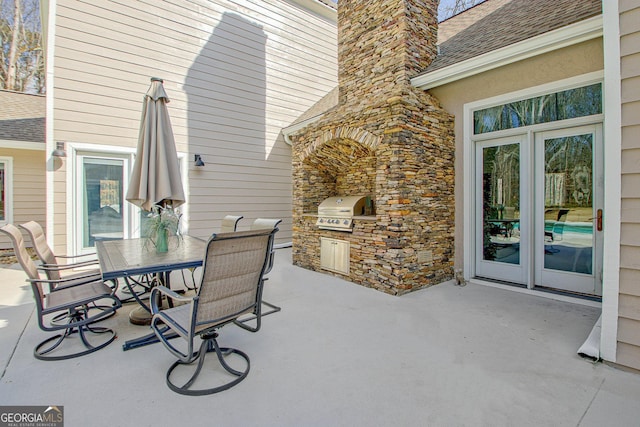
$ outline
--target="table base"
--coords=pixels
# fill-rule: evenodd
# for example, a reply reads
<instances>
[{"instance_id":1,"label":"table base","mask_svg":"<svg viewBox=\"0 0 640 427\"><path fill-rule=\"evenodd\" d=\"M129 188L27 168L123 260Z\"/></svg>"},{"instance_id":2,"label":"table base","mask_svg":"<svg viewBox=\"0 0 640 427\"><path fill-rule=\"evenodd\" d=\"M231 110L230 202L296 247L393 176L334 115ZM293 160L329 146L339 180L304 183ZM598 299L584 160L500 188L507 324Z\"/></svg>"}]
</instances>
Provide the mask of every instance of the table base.
<instances>
[{"instance_id":1,"label":"table base","mask_svg":"<svg viewBox=\"0 0 640 427\"><path fill-rule=\"evenodd\" d=\"M151 323L152 316L150 312L145 308L140 306L133 309L129 314L129 320L131 324L143 326L149 326Z\"/></svg>"}]
</instances>

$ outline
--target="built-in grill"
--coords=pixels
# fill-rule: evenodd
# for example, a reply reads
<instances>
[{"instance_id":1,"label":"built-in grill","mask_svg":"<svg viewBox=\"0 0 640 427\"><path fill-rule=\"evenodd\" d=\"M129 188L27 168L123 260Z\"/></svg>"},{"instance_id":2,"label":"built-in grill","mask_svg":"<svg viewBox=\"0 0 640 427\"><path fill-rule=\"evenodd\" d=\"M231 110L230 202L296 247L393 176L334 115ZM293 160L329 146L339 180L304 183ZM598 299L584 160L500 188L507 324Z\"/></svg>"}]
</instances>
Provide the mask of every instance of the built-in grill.
<instances>
[{"instance_id":1,"label":"built-in grill","mask_svg":"<svg viewBox=\"0 0 640 427\"><path fill-rule=\"evenodd\" d=\"M318 208L318 218L315 224L321 229L335 230L351 232L353 225L353 217L364 214L367 200L367 196L343 196L339 197L330 197L321 202Z\"/></svg>"}]
</instances>

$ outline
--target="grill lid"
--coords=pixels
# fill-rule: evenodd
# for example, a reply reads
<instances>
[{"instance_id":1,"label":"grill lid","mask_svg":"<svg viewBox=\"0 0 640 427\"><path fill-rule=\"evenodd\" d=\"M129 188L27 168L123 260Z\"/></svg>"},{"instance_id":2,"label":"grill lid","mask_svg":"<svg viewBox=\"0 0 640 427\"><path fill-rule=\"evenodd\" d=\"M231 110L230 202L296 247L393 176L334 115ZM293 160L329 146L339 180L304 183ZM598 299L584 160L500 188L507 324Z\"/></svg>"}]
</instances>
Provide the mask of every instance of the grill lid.
<instances>
[{"instance_id":1,"label":"grill lid","mask_svg":"<svg viewBox=\"0 0 640 427\"><path fill-rule=\"evenodd\" d=\"M366 196L342 196L340 197L330 197L321 202L318 208L318 219L316 224L319 228L324 229L343 231L352 231L353 221L351 217L364 214L366 200Z\"/></svg>"},{"instance_id":2,"label":"grill lid","mask_svg":"<svg viewBox=\"0 0 640 427\"><path fill-rule=\"evenodd\" d=\"M318 215L327 216L331 216L348 218L359 215L363 215L365 206L366 196L340 196L338 197L330 197L321 202L318 208Z\"/></svg>"}]
</instances>

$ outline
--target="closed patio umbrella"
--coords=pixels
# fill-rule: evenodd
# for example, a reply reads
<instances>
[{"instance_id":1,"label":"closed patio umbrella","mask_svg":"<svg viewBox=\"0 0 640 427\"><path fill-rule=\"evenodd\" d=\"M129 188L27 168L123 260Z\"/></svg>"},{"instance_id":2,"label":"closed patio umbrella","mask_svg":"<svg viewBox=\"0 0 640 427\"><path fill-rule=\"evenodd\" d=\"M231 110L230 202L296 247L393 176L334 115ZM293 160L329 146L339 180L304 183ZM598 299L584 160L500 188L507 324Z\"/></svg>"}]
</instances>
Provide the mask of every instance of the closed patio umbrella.
<instances>
[{"instance_id":1,"label":"closed patio umbrella","mask_svg":"<svg viewBox=\"0 0 640 427\"><path fill-rule=\"evenodd\" d=\"M167 107L169 100L163 86L163 80L156 78L151 78L151 85L144 98L137 153L126 196L126 200L149 212L154 205L170 205L174 208L184 203L185 199L179 168L176 148Z\"/></svg>"}]
</instances>

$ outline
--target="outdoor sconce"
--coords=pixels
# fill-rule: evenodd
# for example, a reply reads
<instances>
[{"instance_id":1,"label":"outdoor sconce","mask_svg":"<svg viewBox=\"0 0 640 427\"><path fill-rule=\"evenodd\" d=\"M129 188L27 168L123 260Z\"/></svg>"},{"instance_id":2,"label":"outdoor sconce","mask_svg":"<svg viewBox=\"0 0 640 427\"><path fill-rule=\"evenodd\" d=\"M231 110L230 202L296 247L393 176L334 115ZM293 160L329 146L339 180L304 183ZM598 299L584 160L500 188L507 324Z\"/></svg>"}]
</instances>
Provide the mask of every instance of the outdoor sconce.
<instances>
[{"instance_id":1,"label":"outdoor sconce","mask_svg":"<svg viewBox=\"0 0 640 427\"><path fill-rule=\"evenodd\" d=\"M56 149L52 152L52 156L55 157L66 157L65 144L64 142L56 142Z\"/></svg>"},{"instance_id":2,"label":"outdoor sconce","mask_svg":"<svg viewBox=\"0 0 640 427\"><path fill-rule=\"evenodd\" d=\"M195 154L194 161L195 159L195 166L198 167L202 167L206 165L202 159L200 154Z\"/></svg>"}]
</instances>

